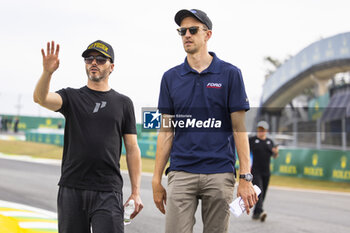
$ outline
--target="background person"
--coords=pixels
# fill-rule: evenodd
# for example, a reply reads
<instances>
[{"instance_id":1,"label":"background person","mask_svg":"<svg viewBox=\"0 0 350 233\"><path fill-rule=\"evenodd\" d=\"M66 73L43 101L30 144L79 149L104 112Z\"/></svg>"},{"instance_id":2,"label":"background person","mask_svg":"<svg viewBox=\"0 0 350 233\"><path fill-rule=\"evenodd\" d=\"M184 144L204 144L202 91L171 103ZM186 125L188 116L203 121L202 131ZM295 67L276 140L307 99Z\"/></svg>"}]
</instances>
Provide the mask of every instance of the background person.
<instances>
[{"instance_id":1,"label":"background person","mask_svg":"<svg viewBox=\"0 0 350 233\"><path fill-rule=\"evenodd\" d=\"M204 11L194 10L180 10L175 16L175 22L181 27L177 30L182 39L184 49L187 54L184 63L167 71L162 78L158 107L165 120L173 115L192 116L191 120L195 119L220 119L223 125L219 129L211 131L198 127L192 130L182 130L178 127L167 131L163 125L157 140L156 163L152 182L154 201L157 207L162 213L166 213L166 233L192 233L195 222L194 216L200 198L202 202L202 217L205 233L224 233L228 231L230 211L228 204L232 201L235 181L234 158L235 146L237 149L241 167L240 171L241 175L237 195L243 198L248 213L250 208L256 203L257 197L251 182L248 139L244 123L245 113L249 108L249 104L240 70L236 67L219 59L213 52L208 52L207 43L212 34L212 23ZM167 192L161 184L162 174L170 156L170 166L167 170L168 178Z\"/></svg>"},{"instance_id":2,"label":"background person","mask_svg":"<svg viewBox=\"0 0 350 233\"><path fill-rule=\"evenodd\" d=\"M261 193L258 201L254 209L252 218L255 220L260 220L264 222L267 216L267 212L263 211L263 203L267 192L270 176L270 159L272 155L276 159L278 156L278 147L269 137L268 139L266 135L268 131L269 127L268 123L264 121L260 121L257 125L257 135L249 138L250 151L251 151L253 156L252 173L254 177L253 180L253 184L257 185L261 189Z\"/></svg>"},{"instance_id":3,"label":"background person","mask_svg":"<svg viewBox=\"0 0 350 233\"><path fill-rule=\"evenodd\" d=\"M17 116L14 121L14 133L17 133L18 131L19 119Z\"/></svg>"},{"instance_id":4,"label":"background person","mask_svg":"<svg viewBox=\"0 0 350 233\"><path fill-rule=\"evenodd\" d=\"M4 116L3 119L2 128L4 132L7 132L8 130L8 125L9 121L7 116Z\"/></svg>"},{"instance_id":5,"label":"background person","mask_svg":"<svg viewBox=\"0 0 350 233\"><path fill-rule=\"evenodd\" d=\"M126 150L126 155L132 190L131 195L126 201L134 199L136 208L131 218L135 217L143 207L140 196L141 163L140 152L137 142L135 118L133 105L131 99L112 89L109 85L109 76L114 68L114 50L108 43L98 40L89 45L82 55L86 63L87 85L79 89L68 88L62 89L54 93L49 91L50 81L53 74L59 66L59 45L55 47L54 42L47 44L47 53L42 48L43 62L43 72L35 88L34 95L34 101L42 106L54 111L58 111L64 115L66 120L64 138L64 146L62 162L62 174L59 182L58 205L58 221L60 233L90 233L90 225L94 233L124 233L123 199L122 190L123 183L119 163L123 138Z\"/></svg>"}]
</instances>

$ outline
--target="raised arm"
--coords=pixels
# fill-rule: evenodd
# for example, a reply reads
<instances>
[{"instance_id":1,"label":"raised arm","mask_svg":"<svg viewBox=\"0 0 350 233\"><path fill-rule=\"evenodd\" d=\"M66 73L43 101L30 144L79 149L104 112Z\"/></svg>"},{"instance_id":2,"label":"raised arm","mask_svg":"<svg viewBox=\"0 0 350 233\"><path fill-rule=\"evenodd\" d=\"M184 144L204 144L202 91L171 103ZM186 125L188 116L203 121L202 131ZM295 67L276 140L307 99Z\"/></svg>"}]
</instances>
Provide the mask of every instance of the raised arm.
<instances>
[{"instance_id":1,"label":"raised arm","mask_svg":"<svg viewBox=\"0 0 350 233\"><path fill-rule=\"evenodd\" d=\"M233 133L235 144L237 151L239 160L240 168L240 174L250 173L250 164L249 145L248 136L246 131L245 122L245 111L239 111L231 113L231 118L233 129ZM238 187L237 196L241 196L244 202L246 209L248 215L251 208L254 206L258 199L253 187L252 183L240 178Z\"/></svg>"},{"instance_id":2,"label":"raised arm","mask_svg":"<svg viewBox=\"0 0 350 233\"><path fill-rule=\"evenodd\" d=\"M48 109L55 111L60 109L62 105L62 99L60 95L56 93L50 92L49 91L52 74L56 71L59 66L59 61L58 57L59 53L59 44L57 44L55 51L55 45L54 41L47 43L47 50L46 55L43 48L41 51L43 58L43 72L35 88L33 96L34 102L35 102Z\"/></svg>"},{"instance_id":3,"label":"raised arm","mask_svg":"<svg viewBox=\"0 0 350 233\"><path fill-rule=\"evenodd\" d=\"M139 147L137 143L137 135L135 134L124 134L123 138L126 151L126 158L129 174L131 185L131 194L127 201L126 200L125 206L129 201L129 200L133 199L135 203L135 210L133 214L129 217L133 218L142 210L143 206L140 196L141 171L141 160L140 151Z\"/></svg>"},{"instance_id":4,"label":"raised arm","mask_svg":"<svg viewBox=\"0 0 350 233\"><path fill-rule=\"evenodd\" d=\"M154 172L152 182L153 194L153 198L156 205L159 210L165 215L165 209L164 204L166 204L166 192L165 188L161 184L163 173L166 165L169 159L171 149L173 141L174 135L173 129L163 129L163 125L158 135L157 144L156 156ZM162 118L169 118L169 115L163 115Z\"/></svg>"}]
</instances>

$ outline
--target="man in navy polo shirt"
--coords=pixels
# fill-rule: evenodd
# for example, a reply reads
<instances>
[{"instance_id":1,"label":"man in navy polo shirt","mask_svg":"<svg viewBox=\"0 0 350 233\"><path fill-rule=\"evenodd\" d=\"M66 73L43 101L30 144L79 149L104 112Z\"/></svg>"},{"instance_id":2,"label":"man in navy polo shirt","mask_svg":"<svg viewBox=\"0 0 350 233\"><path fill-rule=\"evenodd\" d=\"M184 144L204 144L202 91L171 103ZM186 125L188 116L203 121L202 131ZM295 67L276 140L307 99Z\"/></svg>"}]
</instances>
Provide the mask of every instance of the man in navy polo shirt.
<instances>
[{"instance_id":1,"label":"man in navy polo shirt","mask_svg":"<svg viewBox=\"0 0 350 233\"><path fill-rule=\"evenodd\" d=\"M222 233L227 232L229 223L229 204L232 200L235 181L234 156L236 148L240 162L240 179L237 195L243 198L248 215L251 207L258 201L251 182L252 178L250 172L248 139L244 123L245 111L249 110L249 103L247 98L241 73L238 68L221 60L212 52L208 52L207 43L212 34L212 22L204 12L199 10L180 10L175 17L175 22L180 26L178 32L182 38L183 45L187 55L184 63L169 70L165 73L162 79L158 107L162 115L162 127L158 136L155 169L152 182L154 201L158 209L165 214L164 204L166 204L166 233L192 233L195 220L194 216L200 198L202 202L202 216L205 233ZM161 183L161 177L170 156L170 165L167 169L168 179L167 193Z\"/></svg>"}]
</instances>

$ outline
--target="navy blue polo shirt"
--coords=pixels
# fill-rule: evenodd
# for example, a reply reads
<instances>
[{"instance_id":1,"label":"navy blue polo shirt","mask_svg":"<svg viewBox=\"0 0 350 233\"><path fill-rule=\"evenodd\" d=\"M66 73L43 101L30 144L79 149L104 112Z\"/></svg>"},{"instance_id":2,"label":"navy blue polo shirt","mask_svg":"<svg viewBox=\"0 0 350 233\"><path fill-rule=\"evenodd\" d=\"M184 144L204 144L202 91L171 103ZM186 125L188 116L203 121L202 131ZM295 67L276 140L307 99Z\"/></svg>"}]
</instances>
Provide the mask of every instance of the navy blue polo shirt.
<instances>
[{"instance_id":1,"label":"navy blue polo shirt","mask_svg":"<svg viewBox=\"0 0 350 233\"><path fill-rule=\"evenodd\" d=\"M244 85L241 72L238 68L228 63L221 60L212 52L209 52L213 59L209 67L200 73L190 67L186 59L183 63L171 69L164 73L161 83L158 108L161 113L174 116L174 123L162 120L168 128L170 123L175 128L175 133L173 143L170 154L170 166L166 171L183 171L193 173L211 174L215 173L234 172L234 168L235 158L234 154L235 148L233 137L230 113L241 110L249 110L249 104Z\"/></svg>"}]
</instances>

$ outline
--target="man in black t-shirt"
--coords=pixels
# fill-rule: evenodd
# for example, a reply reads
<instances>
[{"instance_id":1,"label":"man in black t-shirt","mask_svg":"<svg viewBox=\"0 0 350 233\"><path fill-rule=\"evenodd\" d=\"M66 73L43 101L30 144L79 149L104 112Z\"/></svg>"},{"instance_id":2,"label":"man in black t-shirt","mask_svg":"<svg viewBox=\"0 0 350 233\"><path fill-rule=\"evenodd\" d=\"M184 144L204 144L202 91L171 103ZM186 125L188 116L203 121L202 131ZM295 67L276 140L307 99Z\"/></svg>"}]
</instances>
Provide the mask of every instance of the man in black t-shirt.
<instances>
[{"instance_id":1,"label":"man in black t-shirt","mask_svg":"<svg viewBox=\"0 0 350 233\"><path fill-rule=\"evenodd\" d=\"M257 126L257 135L249 138L250 150L253 156L252 170L253 178L253 184L257 185L261 189L261 193L258 201L254 209L253 214L253 219L256 220L260 219L263 223L268 215L263 209L263 204L267 190L269 182L270 176L270 159L272 155L275 159L278 155L278 148L271 139L266 137L269 127L268 123L264 121L260 121Z\"/></svg>"},{"instance_id":2,"label":"man in black t-shirt","mask_svg":"<svg viewBox=\"0 0 350 233\"><path fill-rule=\"evenodd\" d=\"M34 93L34 101L44 107L61 113L66 117L61 175L59 183L58 204L58 221L60 233L90 233L90 228L95 233L124 233L124 206L128 204L131 199L135 201L135 210L131 216L132 219L140 212L143 206L140 196L141 163L140 152L137 142L135 117L132 101L127 96L120 94L111 88L108 83L110 74L114 68L114 54L113 49L108 43L98 40L89 45L82 55L86 63L87 85L79 89L67 88L55 92L49 92L49 86L52 75L57 69L59 65L59 45L55 46L53 41L47 44L47 53L42 48L43 62L43 73L36 86ZM122 187L123 183L119 164L122 145L122 139L124 139L127 163L132 187L131 194L123 207Z\"/></svg>"}]
</instances>

